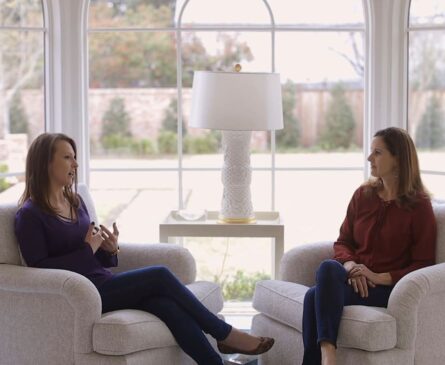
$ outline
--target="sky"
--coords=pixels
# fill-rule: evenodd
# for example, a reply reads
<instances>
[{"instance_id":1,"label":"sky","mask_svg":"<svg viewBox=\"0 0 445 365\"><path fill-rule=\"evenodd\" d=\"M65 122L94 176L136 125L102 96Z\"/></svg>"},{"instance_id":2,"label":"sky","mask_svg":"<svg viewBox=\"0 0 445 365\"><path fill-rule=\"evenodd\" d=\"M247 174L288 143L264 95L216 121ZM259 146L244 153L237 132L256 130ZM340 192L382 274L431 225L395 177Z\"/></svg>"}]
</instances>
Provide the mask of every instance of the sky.
<instances>
[{"instance_id":1,"label":"sky","mask_svg":"<svg viewBox=\"0 0 445 365\"><path fill-rule=\"evenodd\" d=\"M296 82L303 82L307 83L316 82L360 79L360 77L340 53L352 57L351 49L351 40L348 33L316 32L307 33L285 32L277 32L275 41L276 47L275 52L276 71L280 73L283 82L290 79ZM339 0L335 1L317 0L268 0L274 14L276 24L301 24L316 23L325 25L348 24L363 25L363 12L361 0ZM263 0L190 0L183 14L182 23L219 24L270 24L270 16ZM269 32L244 32L239 35L239 41L245 41L250 47L254 57L254 61L243 64L243 71L259 71L266 72L271 71L271 37ZM215 33L208 32L199 34L208 52L212 54L222 48L217 46ZM363 53L362 37L358 34L356 38Z\"/></svg>"},{"instance_id":2,"label":"sky","mask_svg":"<svg viewBox=\"0 0 445 365\"><path fill-rule=\"evenodd\" d=\"M283 82L289 79L296 82L313 83L328 81L334 82L340 80L358 80L362 78L345 58L354 59L351 36L345 32L303 32L276 32L276 71L280 73ZM310 24L333 25L344 24L364 26L364 14L362 0L267 0L275 17L275 23L280 25L291 24ZM264 0L190 0L184 12L182 20L183 24L188 23L215 24L270 24L270 17ZM254 60L243 65L243 71L271 71L271 38L269 33L252 32L239 34L239 39L247 42L254 56ZM423 23L430 14L445 13L445 0L411 0L411 17ZM214 33L199 33L202 40L209 53L219 52ZM361 54L364 55L363 32L357 32L354 37ZM185 0L178 0L177 9L180 9Z\"/></svg>"}]
</instances>

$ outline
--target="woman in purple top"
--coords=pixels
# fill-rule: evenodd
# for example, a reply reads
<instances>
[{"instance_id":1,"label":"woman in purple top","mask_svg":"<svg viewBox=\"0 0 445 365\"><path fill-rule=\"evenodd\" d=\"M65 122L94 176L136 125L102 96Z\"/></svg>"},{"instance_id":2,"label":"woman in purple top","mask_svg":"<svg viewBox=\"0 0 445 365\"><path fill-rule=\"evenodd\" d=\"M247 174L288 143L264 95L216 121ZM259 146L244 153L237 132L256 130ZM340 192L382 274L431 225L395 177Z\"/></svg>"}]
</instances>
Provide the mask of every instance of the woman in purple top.
<instances>
[{"instance_id":1,"label":"woman in purple top","mask_svg":"<svg viewBox=\"0 0 445 365\"><path fill-rule=\"evenodd\" d=\"M28 265L32 267L61 269L73 271L85 276L95 284L102 298L102 313L120 309L137 309L149 312L160 318L168 327L182 349L200 365L223 365L222 359L209 343L203 332L210 334L217 340L219 350L223 353L235 353L258 354L268 351L274 343L274 339L253 336L233 328L205 308L196 298L165 266L154 266L142 268L113 275L106 267L118 266L118 240L119 232L115 222L111 231L103 226L97 227L90 220L86 206L77 192L77 175L76 146L74 141L66 135L45 133L35 139L29 149L26 164L26 185L15 220L15 231L23 257Z\"/></svg>"}]
</instances>

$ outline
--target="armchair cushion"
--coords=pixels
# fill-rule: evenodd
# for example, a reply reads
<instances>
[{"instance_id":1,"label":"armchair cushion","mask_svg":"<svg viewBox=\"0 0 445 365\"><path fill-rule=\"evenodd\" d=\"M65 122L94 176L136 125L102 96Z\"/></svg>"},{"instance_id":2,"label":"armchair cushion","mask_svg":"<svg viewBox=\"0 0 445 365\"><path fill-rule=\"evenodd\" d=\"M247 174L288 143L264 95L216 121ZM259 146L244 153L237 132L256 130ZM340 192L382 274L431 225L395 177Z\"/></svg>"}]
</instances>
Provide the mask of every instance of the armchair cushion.
<instances>
[{"instance_id":1,"label":"armchair cushion","mask_svg":"<svg viewBox=\"0 0 445 365\"><path fill-rule=\"evenodd\" d=\"M437 234L436 257L436 263L441 263L445 262L445 223L444 225L445 219L445 203L433 202L433 210L436 218L437 226Z\"/></svg>"},{"instance_id":2,"label":"armchair cushion","mask_svg":"<svg viewBox=\"0 0 445 365\"><path fill-rule=\"evenodd\" d=\"M0 231L2 235L2 243L0 246L0 264L21 265L21 260L17 242L14 231L14 221L15 215L18 209L16 204L2 204L0 207Z\"/></svg>"},{"instance_id":3,"label":"armchair cushion","mask_svg":"<svg viewBox=\"0 0 445 365\"><path fill-rule=\"evenodd\" d=\"M338 340L338 346L343 347L360 349L368 351L380 351L390 349L395 347L397 340L396 322L395 318L388 314L386 310L381 308L362 306L347 306L344 309L339 331ZM254 308L263 314L297 330L302 333L302 325L304 296L309 287L302 285L288 282L271 280L257 282L253 302Z\"/></svg>"},{"instance_id":4,"label":"armchair cushion","mask_svg":"<svg viewBox=\"0 0 445 365\"><path fill-rule=\"evenodd\" d=\"M253 300L253 307L258 311L268 316L300 331L302 330L302 324L303 302L305 294L309 287L299 284L276 280L265 280L257 282L255 289Z\"/></svg>"},{"instance_id":5,"label":"armchair cushion","mask_svg":"<svg viewBox=\"0 0 445 365\"><path fill-rule=\"evenodd\" d=\"M332 258L334 253L332 241L323 241L304 245L300 245L293 248L286 253L281 260L280 267L280 279L286 281L298 283L309 287L315 285L315 274L318 267L323 260Z\"/></svg>"},{"instance_id":6,"label":"armchair cushion","mask_svg":"<svg viewBox=\"0 0 445 365\"><path fill-rule=\"evenodd\" d=\"M131 243L120 243L119 263L118 267L110 269L115 273L126 271L146 266L157 265L162 265L168 267L178 278L182 283L187 284L194 282L196 278L196 264L194 259L190 252L185 248L176 244L167 244L153 243L149 244Z\"/></svg>"},{"instance_id":7,"label":"armchair cushion","mask_svg":"<svg viewBox=\"0 0 445 365\"><path fill-rule=\"evenodd\" d=\"M163 322L154 315L138 310L133 310L127 309L106 313L94 324L93 333L93 349L98 353L106 355L124 355L139 351L156 348L176 346L176 342L171 333ZM218 285L210 282L196 282L187 286L209 310L215 313L219 312L223 306L223 299Z\"/></svg>"}]
</instances>

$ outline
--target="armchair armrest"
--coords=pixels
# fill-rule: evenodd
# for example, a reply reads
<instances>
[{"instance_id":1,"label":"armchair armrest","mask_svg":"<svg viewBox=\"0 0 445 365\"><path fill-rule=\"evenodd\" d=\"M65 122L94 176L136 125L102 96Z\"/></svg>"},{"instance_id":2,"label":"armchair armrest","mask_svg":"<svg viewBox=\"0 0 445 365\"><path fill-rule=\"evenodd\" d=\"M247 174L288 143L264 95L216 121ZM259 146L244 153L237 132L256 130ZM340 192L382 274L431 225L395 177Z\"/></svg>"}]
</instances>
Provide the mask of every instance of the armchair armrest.
<instances>
[{"instance_id":1,"label":"armchair armrest","mask_svg":"<svg viewBox=\"0 0 445 365\"><path fill-rule=\"evenodd\" d=\"M146 266L161 265L168 267L184 284L189 284L195 281L196 277L196 264L194 258L188 250L176 244L152 244L120 243L119 264L117 268L112 268L112 271L116 273L130 270Z\"/></svg>"},{"instance_id":2,"label":"armchair armrest","mask_svg":"<svg viewBox=\"0 0 445 365\"><path fill-rule=\"evenodd\" d=\"M333 242L318 242L298 246L286 252L281 261L280 268L280 276L281 280L293 282L307 286L313 286L315 283L315 274L318 267L323 260L332 258L333 254Z\"/></svg>"},{"instance_id":3,"label":"armchair armrest","mask_svg":"<svg viewBox=\"0 0 445 365\"><path fill-rule=\"evenodd\" d=\"M426 345L426 351L433 351L432 347L439 338L443 338L443 328L445 328L445 306L442 305L445 300L445 263L441 263L414 271L408 274L399 281L394 288L390 296L388 304L388 313L396 318L397 328L397 347L404 349L414 349L415 342L422 341L421 336L428 336L428 338L437 339ZM419 326L423 326L423 330L419 331ZM439 346L443 349L443 343Z\"/></svg>"},{"instance_id":4,"label":"armchair armrest","mask_svg":"<svg viewBox=\"0 0 445 365\"><path fill-rule=\"evenodd\" d=\"M22 336L24 343L19 344L24 348L28 346L40 346L44 352L47 345L50 349L52 345L41 340L49 341L45 336L49 334L54 341L72 348L77 352L87 353L92 351L92 331L93 325L101 316L101 300L97 289L88 279L76 273L64 270L35 268L3 264L0 267L0 306L2 314L0 321L0 330L2 342L0 346L11 349L18 345L14 342ZM14 327L15 336L5 332ZM58 351L63 350L62 345Z\"/></svg>"}]
</instances>

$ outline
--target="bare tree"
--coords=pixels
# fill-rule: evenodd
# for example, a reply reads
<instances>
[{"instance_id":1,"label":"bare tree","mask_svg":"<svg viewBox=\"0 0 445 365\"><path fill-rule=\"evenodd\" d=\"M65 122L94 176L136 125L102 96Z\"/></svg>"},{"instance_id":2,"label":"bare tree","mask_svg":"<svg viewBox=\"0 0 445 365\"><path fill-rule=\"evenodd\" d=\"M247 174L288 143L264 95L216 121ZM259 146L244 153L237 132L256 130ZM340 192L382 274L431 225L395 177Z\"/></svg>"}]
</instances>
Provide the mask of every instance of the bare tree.
<instances>
[{"instance_id":1,"label":"bare tree","mask_svg":"<svg viewBox=\"0 0 445 365\"><path fill-rule=\"evenodd\" d=\"M347 61L353 68L356 73L360 78L364 78L365 67L364 48L363 50L364 38L364 32L352 32L352 31L348 33L349 40L351 47L351 53L344 53L330 47L331 50L339 55Z\"/></svg>"},{"instance_id":2,"label":"bare tree","mask_svg":"<svg viewBox=\"0 0 445 365\"><path fill-rule=\"evenodd\" d=\"M1 26L13 26L18 28L17 30L9 29L0 29L0 109L2 112L2 124L0 128L0 139L3 139L10 130L10 108L14 95L22 88L28 86L31 81L35 78L39 62L41 62L43 53L42 41L38 40L43 38L42 32L38 31L20 30L20 27L29 26L30 18L38 16L42 16L42 10L40 2L29 0L25 1L13 0L0 0L1 4L0 17L1 15Z\"/></svg>"}]
</instances>

